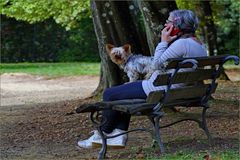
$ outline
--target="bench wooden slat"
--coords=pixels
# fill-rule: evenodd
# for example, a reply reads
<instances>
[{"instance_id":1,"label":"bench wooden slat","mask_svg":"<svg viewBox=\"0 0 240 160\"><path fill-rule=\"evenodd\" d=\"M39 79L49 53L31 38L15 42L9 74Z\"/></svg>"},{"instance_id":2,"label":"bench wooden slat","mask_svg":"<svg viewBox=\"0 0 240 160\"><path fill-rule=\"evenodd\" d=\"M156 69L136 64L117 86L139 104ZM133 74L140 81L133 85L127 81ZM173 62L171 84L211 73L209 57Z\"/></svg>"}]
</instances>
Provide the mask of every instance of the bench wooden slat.
<instances>
[{"instance_id":1,"label":"bench wooden slat","mask_svg":"<svg viewBox=\"0 0 240 160\"><path fill-rule=\"evenodd\" d=\"M105 109L107 108L105 107L110 108L115 105L122 105L135 104L142 103L146 103L146 99L126 99L122 100L110 101L105 102L101 101L103 102L98 102L97 105L99 105L100 108L105 108Z\"/></svg>"},{"instance_id":2,"label":"bench wooden slat","mask_svg":"<svg viewBox=\"0 0 240 160\"><path fill-rule=\"evenodd\" d=\"M123 100L120 100L104 102L104 101L93 103L88 104L84 104L79 107L76 109L76 113L82 113L96 111L94 110L98 111L106 109L110 109L113 107L111 106L118 105L127 105L142 103L146 103L146 100L144 99L127 99Z\"/></svg>"},{"instance_id":3,"label":"bench wooden slat","mask_svg":"<svg viewBox=\"0 0 240 160\"><path fill-rule=\"evenodd\" d=\"M209 88L210 84L200 84L202 85L191 86L187 86L180 88L174 89L170 89L168 95L168 99L167 97L166 103L179 99L187 100L188 99L203 97L206 93L208 88ZM155 103L160 102L164 95L164 91L154 91L156 92L151 92L147 98L147 102L150 103ZM216 84L213 89L212 93L214 93L217 86Z\"/></svg>"},{"instance_id":4,"label":"bench wooden slat","mask_svg":"<svg viewBox=\"0 0 240 160\"><path fill-rule=\"evenodd\" d=\"M213 78L212 75L215 71L215 69L198 69L194 71L185 72L181 72L177 73L177 74L173 80L172 84L183 83L189 83L199 81L201 81ZM161 75L157 76L156 80L154 81L154 85L158 86L161 85L167 85L168 81L168 76L169 78L170 74L163 74L165 75Z\"/></svg>"},{"instance_id":5,"label":"bench wooden slat","mask_svg":"<svg viewBox=\"0 0 240 160\"><path fill-rule=\"evenodd\" d=\"M186 100L188 99L197 98L205 96L207 91L210 86L210 84L200 84L202 85L198 85L189 87L188 86L184 88L174 89L170 90L169 95L166 102L168 103L169 102L180 99ZM214 93L217 85L215 85L211 93Z\"/></svg>"},{"instance_id":6,"label":"bench wooden slat","mask_svg":"<svg viewBox=\"0 0 240 160\"><path fill-rule=\"evenodd\" d=\"M164 107L168 107L177 106L175 105L180 106L184 106L191 107L189 106L193 107L194 106L199 107L199 105L201 102L201 98L195 98L191 99L185 99L175 100L168 102L165 104L164 103Z\"/></svg>"},{"instance_id":7,"label":"bench wooden slat","mask_svg":"<svg viewBox=\"0 0 240 160\"><path fill-rule=\"evenodd\" d=\"M169 69L173 69L177 67L179 62L180 62L185 59L194 59L198 61L198 67L210 66L219 64L219 63L223 62L223 61L227 55L221 55L217 56L203 57L197 57L181 58L176 58L170 59L168 60L168 64L166 68ZM185 64L185 65L181 67L184 68L189 68L192 66L189 64Z\"/></svg>"},{"instance_id":8,"label":"bench wooden slat","mask_svg":"<svg viewBox=\"0 0 240 160\"><path fill-rule=\"evenodd\" d=\"M130 114L135 114L139 112L143 113L141 114L143 115L152 111L153 107L154 107L158 104L156 103L141 103L143 104L138 104L120 105L116 105L112 107L112 110L115 110L123 112ZM194 106L199 107L199 105L201 102L201 98L194 98L196 99L179 100L175 100L168 103L164 104L164 107L173 107L177 105L180 106L186 106L190 107Z\"/></svg>"},{"instance_id":9,"label":"bench wooden slat","mask_svg":"<svg viewBox=\"0 0 240 160\"><path fill-rule=\"evenodd\" d=\"M143 103L141 104L137 104L121 105L117 105L113 106L112 110L113 109L114 110L121 111L127 113L132 114L136 113L140 111L152 110L153 107L156 106L156 103Z\"/></svg>"},{"instance_id":10,"label":"bench wooden slat","mask_svg":"<svg viewBox=\"0 0 240 160\"><path fill-rule=\"evenodd\" d=\"M143 104L138 104L120 105L116 105L112 107L112 110L115 110L123 112L130 114L135 114L139 112L143 113L141 114L143 115L152 111L153 107L154 107L158 104L156 103L141 103ZM177 100L164 104L164 107L173 107L177 105L180 106L198 106L201 100L200 98L196 98L196 99L181 100Z\"/></svg>"}]
</instances>

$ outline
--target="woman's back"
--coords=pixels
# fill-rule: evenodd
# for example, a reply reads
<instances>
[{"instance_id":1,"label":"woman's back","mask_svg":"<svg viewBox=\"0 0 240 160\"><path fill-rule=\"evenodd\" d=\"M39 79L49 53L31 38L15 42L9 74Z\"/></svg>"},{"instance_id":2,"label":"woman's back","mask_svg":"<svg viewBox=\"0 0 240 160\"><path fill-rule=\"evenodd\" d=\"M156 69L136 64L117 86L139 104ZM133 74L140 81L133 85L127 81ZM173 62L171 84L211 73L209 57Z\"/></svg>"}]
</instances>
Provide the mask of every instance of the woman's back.
<instances>
[{"instance_id":1,"label":"woman's back","mask_svg":"<svg viewBox=\"0 0 240 160\"><path fill-rule=\"evenodd\" d=\"M168 47L168 44L163 42L159 43L155 51L154 59L156 66L160 66L170 58L174 58L191 57L196 57L207 56L207 54L206 50L203 45L198 42L192 38L182 38L180 39L179 39L174 42Z\"/></svg>"}]
</instances>

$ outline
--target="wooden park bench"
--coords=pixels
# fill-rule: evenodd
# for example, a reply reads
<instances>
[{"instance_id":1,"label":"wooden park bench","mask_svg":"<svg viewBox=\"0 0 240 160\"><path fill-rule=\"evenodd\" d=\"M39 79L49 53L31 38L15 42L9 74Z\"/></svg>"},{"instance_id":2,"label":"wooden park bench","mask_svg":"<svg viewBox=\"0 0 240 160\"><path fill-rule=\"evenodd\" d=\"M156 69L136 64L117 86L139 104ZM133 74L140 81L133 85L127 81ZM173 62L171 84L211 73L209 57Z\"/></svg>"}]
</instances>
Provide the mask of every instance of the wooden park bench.
<instances>
[{"instance_id":1,"label":"wooden park bench","mask_svg":"<svg viewBox=\"0 0 240 160\"><path fill-rule=\"evenodd\" d=\"M200 128L202 128L210 141L211 136L208 130L206 122L206 110L210 107L208 103L212 93L214 93L217 87L216 79L218 78L223 70L223 64L229 60L234 60L236 66L239 62L239 58L237 56L229 55L223 55L221 56L199 57L187 58L169 59L167 64L166 69L175 69L175 72L161 75L160 74L154 83L154 85L167 85L166 90L151 92L147 98L148 99L127 99L108 102L100 102L82 105L76 109L76 113L81 113L90 112L90 118L94 126L99 132L103 140L103 144L98 156L98 159L104 159L107 150L106 139L115 137L135 131L149 131L155 141L159 145L161 154L165 152L163 143L161 139L161 128L167 127L182 121L194 121L198 123ZM119 111L133 115L143 116L147 116L153 126L153 129L145 128L138 128L129 130L121 134L109 137L103 134L101 127L107 120L101 117L101 110L114 110ZM187 107L201 107L201 114L200 118L195 117L183 117L179 120L163 126L160 126L159 120L164 117L164 108L172 108L176 106ZM172 84L184 83L187 84L180 88L171 88ZM183 72L179 71L184 68L194 68Z\"/></svg>"}]
</instances>

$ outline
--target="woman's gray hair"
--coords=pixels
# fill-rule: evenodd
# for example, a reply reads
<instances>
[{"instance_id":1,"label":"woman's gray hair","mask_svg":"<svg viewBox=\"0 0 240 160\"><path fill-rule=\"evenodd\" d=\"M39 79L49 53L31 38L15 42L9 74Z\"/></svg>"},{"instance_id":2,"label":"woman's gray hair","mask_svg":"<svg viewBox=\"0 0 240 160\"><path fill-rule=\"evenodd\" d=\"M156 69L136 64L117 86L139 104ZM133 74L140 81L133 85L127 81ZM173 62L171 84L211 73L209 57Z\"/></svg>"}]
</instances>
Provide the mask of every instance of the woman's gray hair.
<instances>
[{"instance_id":1,"label":"woman's gray hair","mask_svg":"<svg viewBox=\"0 0 240 160\"><path fill-rule=\"evenodd\" d=\"M195 13L190 10L175 10L171 12L170 11L170 15L173 19L173 24L181 30L186 33L195 33L196 29L197 30L199 22L198 18L195 14Z\"/></svg>"}]
</instances>

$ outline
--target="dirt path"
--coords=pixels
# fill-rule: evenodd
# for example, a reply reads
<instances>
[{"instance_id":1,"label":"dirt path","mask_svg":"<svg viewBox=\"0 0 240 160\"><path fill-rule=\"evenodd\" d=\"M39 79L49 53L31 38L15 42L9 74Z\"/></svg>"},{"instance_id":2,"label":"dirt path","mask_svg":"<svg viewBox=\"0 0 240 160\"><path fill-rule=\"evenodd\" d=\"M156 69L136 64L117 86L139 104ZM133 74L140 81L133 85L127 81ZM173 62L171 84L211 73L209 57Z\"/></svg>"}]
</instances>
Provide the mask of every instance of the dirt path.
<instances>
[{"instance_id":1,"label":"dirt path","mask_svg":"<svg viewBox=\"0 0 240 160\"><path fill-rule=\"evenodd\" d=\"M65 77L50 79L46 77L37 76L21 73L12 73L10 74L3 74L0 76L1 80L1 95L0 118L0 151L1 159L14 159L18 160L23 159L69 159L64 157L70 152L74 152L74 155L79 158L79 154L75 147L75 142L78 135L75 134L71 139L65 137L72 133L71 129L76 128L77 124L67 122L73 117L64 116L68 113L73 112L78 105L95 90L98 84L99 78L98 76L83 76ZM79 123L78 116L74 117L76 123ZM61 158L59 158L58 154L61 154ZM66 127L70 129L66 131ZM61 128L57 129L59 125ZM66 125L71 125L71 127L67 126Z\"/></svg>"},{"instance_id":2,"label":"dirt path","mask_svg":"<svg viewBox=\"0 0 240 160\"><path fill-rule=\"evenodd\" d=\"M0 76L1 80L1 106L24 105L44 103L49 103L70 100L82 99L88 97L96 88L98 84L99 76L84 76L68 77L64 77L52 79L48 79L47 77L34 76L27 74L19 73L11 74L3 74Z\"/></svg>"},{"instance_id":3,"label":"dirt path","mask_svg":"<svg viewBox=\"0 0 240 160\"><path fill-rule=\"evenodd\" d=\"M96 88L98 84L99 78L98 76L85 76L67 77L63 77L52 79L46 77L29 75L30 74L18 73L4 74L0 75L1 87L1 106L24 105L46 103L51 103L68 100L72 100L83 99L89 96ZM240 81L240 76L239 71L235 70L228 70L227 74L232 81Z\"/></svg>"}]
</instances>

